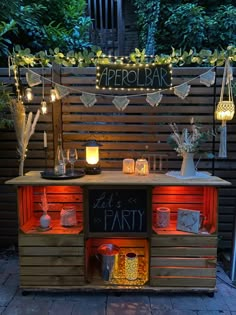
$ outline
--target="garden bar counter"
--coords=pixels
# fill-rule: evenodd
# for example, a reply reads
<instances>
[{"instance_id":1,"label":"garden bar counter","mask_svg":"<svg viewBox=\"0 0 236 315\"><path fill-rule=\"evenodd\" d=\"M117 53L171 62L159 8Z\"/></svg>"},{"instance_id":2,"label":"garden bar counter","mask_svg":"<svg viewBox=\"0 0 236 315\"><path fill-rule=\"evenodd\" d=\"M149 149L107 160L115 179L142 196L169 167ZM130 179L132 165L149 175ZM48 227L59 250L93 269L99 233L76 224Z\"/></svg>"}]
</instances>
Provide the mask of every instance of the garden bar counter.
<instances>
[{"instance_id":1,"label":"garden bar counter","mask_svg":"<svg viewBox=\"0 0 236 315\"><path fill-rule=\"evenodd\" d=\"M41 178L40 172L31 172L6 182L17 186L19 219L19 242L20 286L23 290L46 289L56 290L61 289L87 291L91 290L138 291L204 291L211 294L215 292L217 256L218 190L222 186L229 186L230 183L214 176L209 176L205 178L181 179L162 174L154 173L144 176L125 174L119 171L105 171L97 175L86 175L82 178L53 180ZM41 200L45 190L48 202L48 214L52 217L49 229L41 229L38 222L42 214ZM76 210L76 223L71 226L62 226L61 214L67 205ZM165 214L169 216L165 224L158 222L157 209L168 209Z\"/></svg>"}]
</instances>

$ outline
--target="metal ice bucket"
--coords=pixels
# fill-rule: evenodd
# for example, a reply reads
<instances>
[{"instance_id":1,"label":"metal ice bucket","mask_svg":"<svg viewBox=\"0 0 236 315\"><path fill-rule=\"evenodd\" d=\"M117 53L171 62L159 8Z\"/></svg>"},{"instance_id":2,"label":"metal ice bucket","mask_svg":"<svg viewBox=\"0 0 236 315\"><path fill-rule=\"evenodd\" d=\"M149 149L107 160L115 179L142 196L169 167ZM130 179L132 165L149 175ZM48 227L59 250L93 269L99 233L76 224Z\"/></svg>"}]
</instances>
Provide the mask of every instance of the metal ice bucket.
<instances>
[{"instance_id":1,"label":"metal ice bucket","mask_svg":"<svg viewBox=\"0 0 236 315\"><path fill-rule=\"evenodd\" d=\"M103 244L98 247L97 251L101 258L102 267L101 270L102 275L102 279L109 282L116 273L118 269L119 251L119 247L113 244Z\"/></svg>"}]
</instances>

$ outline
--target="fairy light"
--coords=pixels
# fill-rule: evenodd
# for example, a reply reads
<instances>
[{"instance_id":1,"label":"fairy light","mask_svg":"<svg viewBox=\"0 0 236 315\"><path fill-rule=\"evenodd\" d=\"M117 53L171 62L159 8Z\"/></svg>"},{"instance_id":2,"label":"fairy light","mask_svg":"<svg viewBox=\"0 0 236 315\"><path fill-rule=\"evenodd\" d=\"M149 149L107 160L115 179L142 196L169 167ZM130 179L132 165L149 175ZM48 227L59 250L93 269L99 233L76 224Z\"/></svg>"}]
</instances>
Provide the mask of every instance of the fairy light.
<instances>
[{"instance_id":1,"label":"fairy light","mask_svg":"<svg viewBox=\"0 0 236 315\"><path fill-rule=\"evenodd\" d=\"M55 102L57 99L57 93L55 89L56 88L52 88L50 92L50 100L51 102Z\"/></svg>"},{"instance_id":2,"label":"fairy light","mask_svg":"<svg viewBox=\"0 0 236 315\"><path fill-rule=\"evenodd\" d=\"M32 101L34 96L33 97L33 93L32 88L28 87L27 89L26 87L25 93L25 97L28 102Z\"/></svg>"},{"instance_id":3,"label":"fairy light","mask_svg":"<svg viewBox=\"0 0 236 315\"><path fill-rule=\"evenodd\" d=\"M19 78L17 73L17 69L18 70L16 65L14 63L13 68L13 70L15 83L17 98L19 102L22 98L21 92L19 86Z\"/></svg>"},{"instance_id":4,"label":"fairy light","mask_svg":"<svg viewBox=\"0 0 236 315\"><path fill-rule=\"evenodd\" d=\"M46 101L42 100L44 101L41 101L41 111L44 116L45 113L46 115L48 110L47 109L47 105Z\"/></svg>"},{"instance_id":5,"label":"fairy light","mask_svg":"<svg viewBox=\"0 0 236 315\"><path fill-rule=\"evenodd\" d=\"M47 104L44 98L45 92L45 83L44 72L44 68L43 66L42 73L42 94L43 100L41 102L41 111L43 115L47 113Z\"/></svg>"},{"instance_id":6,"label":"fairy light","mask_svg":"<svg viewBox=\"0 0 236 315\"><path fill-rule=\"evenodd\" d=\"M170 64L159 65L153 62L148 63L146 60L142 63L141 62L133 63L123 63L123 60L128 57L119 57L113 56L113 62L108 63L103 63L97 64L96 69L96 89L106 90L105 89L118 91L118 90L122 91L126 90L131 91L153 91L165 89L165 90L169 89L172 85L172 65ZM110 58L112 56L107 56Z\"/></svg>"}]
</instances>

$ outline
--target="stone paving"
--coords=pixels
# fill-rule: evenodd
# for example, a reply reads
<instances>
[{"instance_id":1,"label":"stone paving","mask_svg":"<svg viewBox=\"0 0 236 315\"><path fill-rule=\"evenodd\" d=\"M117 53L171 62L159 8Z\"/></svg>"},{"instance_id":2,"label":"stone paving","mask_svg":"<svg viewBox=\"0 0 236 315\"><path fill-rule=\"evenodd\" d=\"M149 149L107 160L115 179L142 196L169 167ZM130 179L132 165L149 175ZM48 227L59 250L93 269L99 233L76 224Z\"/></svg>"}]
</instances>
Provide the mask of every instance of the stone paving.
<instances>
[{"instance_id":1,"label":"stone paving","mask_svg":"<svg viewBox=\"0 0 236 315\"><path fill-rule=\"evenodd\" d=\"M24 297L19 287L18 280L18 256L15 254L0 255L0 314L3 315L236 315L236 287L233 286L227 275L220 266L218 267L217 278L217 291L212 298L205 294L195 293L197 294L142 294L91 294L73 293L31 292Z\"/></svg>"}]
</instances>

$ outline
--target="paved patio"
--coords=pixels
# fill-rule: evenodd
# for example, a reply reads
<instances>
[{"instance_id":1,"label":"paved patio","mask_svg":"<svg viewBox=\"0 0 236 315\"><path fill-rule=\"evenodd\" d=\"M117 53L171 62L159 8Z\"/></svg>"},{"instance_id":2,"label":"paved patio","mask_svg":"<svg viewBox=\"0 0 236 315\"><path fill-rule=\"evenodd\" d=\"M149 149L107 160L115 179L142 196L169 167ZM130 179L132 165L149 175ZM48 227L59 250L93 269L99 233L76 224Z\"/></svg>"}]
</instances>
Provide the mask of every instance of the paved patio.
<instances>
[{"instance_id":1,"label":"paved patio","mask_svg":"<svg viewBox=\"0 0 236 315\"><path fill-rule=\"evenodd\" d=\"M18 257L15 253L15 251L0 252L0 315L124 315L219 315L236 315L236 287L233 287L230 280L227 275L220 266L218 267L217 278L217 291L213 298L203 294L125 294L118 295L112 294L92 294L70 293L31 292L25 296L22 295L18 283Z\"/></svg>"}]
</instances>

